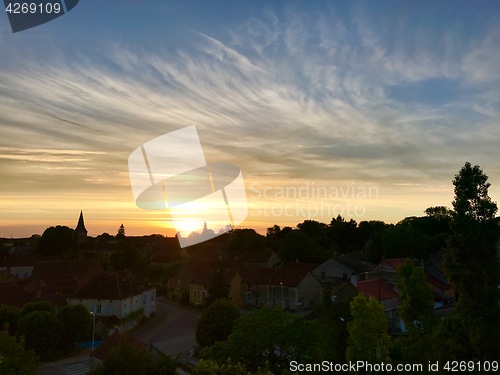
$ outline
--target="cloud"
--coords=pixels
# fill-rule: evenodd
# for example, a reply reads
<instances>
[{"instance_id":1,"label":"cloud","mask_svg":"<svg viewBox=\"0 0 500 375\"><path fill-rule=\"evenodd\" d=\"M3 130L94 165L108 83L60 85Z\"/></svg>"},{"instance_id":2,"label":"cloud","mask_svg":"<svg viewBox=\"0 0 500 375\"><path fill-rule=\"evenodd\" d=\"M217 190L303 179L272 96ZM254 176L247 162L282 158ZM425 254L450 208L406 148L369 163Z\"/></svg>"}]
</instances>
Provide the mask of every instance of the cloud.
<instances>
[{"instance_id":1,"label":"cloud","mask_svg":"<svg viewBox=\"0 0 500 375\"><path fill-rule=\"evenodd\" d=\"M419 20L405 29L410 13L403 13L388 26L376 21L388 18L360 6L349 7L348 16L334 6L316 7L307 12L288 6L282 14L269 7L249 18L237 28L227 29L219 37L206 32L191 31L188 44L154 50L141 46L140 41L104 43L93 49L46 55L44 60L30 60L29 52L23 50L24 60L15 65L11 59L0 71L0 169L30 188L49 191L54 180L40 171L53 171L62 188L129 195L126 160L130 152L146 141L169 131L193 124L197 125L208 160L234 162L248 175L284 179L349 180L403 186L437 185L447 183L464 158L490 165L499 157L494 144L498 131L500 91L493 83L498 78L494 63L499 60L496 29L488 29L477 43L466 42L461 47L459 35L452 29L439 33L430 41L427 26ZM436 89L436 82L446 82L461 94L447 100L433 100L428 93L444 96L449 91ZM489 176L496 181L500 178L496 171ZM9 183L9 189L15 189L16 183Z\"/></svg>"}]
</instances>

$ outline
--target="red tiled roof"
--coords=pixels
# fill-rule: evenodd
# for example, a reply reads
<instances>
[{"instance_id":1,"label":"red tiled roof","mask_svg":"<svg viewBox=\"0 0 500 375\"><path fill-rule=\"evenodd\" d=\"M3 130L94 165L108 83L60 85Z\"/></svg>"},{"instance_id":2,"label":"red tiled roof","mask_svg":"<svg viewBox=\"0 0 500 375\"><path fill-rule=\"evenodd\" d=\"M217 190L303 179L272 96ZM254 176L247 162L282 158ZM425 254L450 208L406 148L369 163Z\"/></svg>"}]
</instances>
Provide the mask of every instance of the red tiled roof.
<instances>
[{"instance_id":1,"label":"red tiled roof","mask_svg":"<svg viewBox=\"0 0 500 375\"><path fill-rule=\"evenodd\" d=\"M22 286L19 283L16 282L12 283L0 283L0 304L3 304L17 307L21 307L31 300L30 299L29 295L25 292Z\"/></svg>"},{"instance_id":2,"label":"red tiled roof","mask_svg":"<svg viewBox=\"0 0 500 375\"><path fill-rule=\"evenodd\" d=\"M119 300L139 294L145 290L147 290L146 286L140 284L130 272L124 271L98 275L93 278L77 292L71 297L77 299L100 299Z\"/></svg>"},{"instance_id":3,"label":"red tiled roof","mask_svg":"<svg viewBox=\"0 0 500 375\"><path fill-rule=\"evenodd\" d=\"M382 301L398 297L398 293L393 289L389 285L385 280L381 279L375 279L369 280L359 281L356 286L357 290L361 293L367 298L371 296L375 297L378 300Z\"/></svg>"},{"instance_id":4,"label":"red tiled roof","mask_svg":"<svg viewBox=\"0 0 500 375\"><path fill-rule=\"evenodd\" d=\"M122 343L128 343L135 348L140 349L142 348L147 349L149 348L149 343L143 340L115 331L112 335L107 338L102 344L89 354L89 355L98 359L103 363L107 360L111 351L117 347Z\"/></svg>"}]
</instances>

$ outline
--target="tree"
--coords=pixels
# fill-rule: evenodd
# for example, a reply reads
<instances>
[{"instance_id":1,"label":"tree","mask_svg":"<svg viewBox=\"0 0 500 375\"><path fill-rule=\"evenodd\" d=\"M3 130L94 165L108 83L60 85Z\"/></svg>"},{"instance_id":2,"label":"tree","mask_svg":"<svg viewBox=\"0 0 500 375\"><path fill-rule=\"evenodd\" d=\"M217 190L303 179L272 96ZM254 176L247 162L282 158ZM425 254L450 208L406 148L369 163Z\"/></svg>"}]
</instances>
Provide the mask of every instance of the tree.
<instances>
[{"instance_id":1,"label":"tree","mask_svg":"<svg viewBox=\"0 0 500 375\"><path fill-rule=\"evenodd\" d=\"M123 224L121 224L118 230L117 234L117 238L122 239L125 237L125 229Z\"/></svg>"},{"instance_id":2,"label":"tree","mask_svg":"<svg viewBox=\"0 0 500 375\"><path fill-rule=\"evenodd\" d=\"M351 308L352 320L348 323L347 328L349 333L346 357L346 361L367 361L370 363L376 363L387 362L389 358L388 352L390 341L390 337L388 333L388 322L384 310L383 305L372 296L367 300L364 296L360 294L353 299L351 303Z\"/></svg>"},{"instance_id":3,"label":"tree","mask_svg":"<svg viewBox=\"0 0 500 375\"><path fill-rule=\"evenodd\" d=\"M60 324L60 347L66 351L74 347L75 342L84 340L88 338L91 331L91 327L92 319L86 307L82 305L65 305L57 311L57 318Z\"/></svg>"},{"instance_id":4,"label":"tree","mask_svg":"<svg viewBox=\"0 0 500 375\"><path fill-rule=\"evenodd\" d=\"M233 332L225 342L217 342L212 346L204 349L201 353L202 359L213 359L219 364L226 364L230 361L244 365L247 370L252 372L268 367L272 373L280 373L289 366L290 361L306 362L310 357L315 340L312 323L283 310L265 307L241 316L234 323Z\"/></svg>"},{"instance_id":5,"label":"tree","mask_svg":"<svg viewBox=\"0 0 500 375\"><path fill-rule=\"evenodd\" d=\"M17 322L20 316L20 310L15 307L7 305L0 305L0 330L7 330L11 335L15 333Z\"/></svg>"},{"instance_id":6,"label":"tree","mask_svg":"<svg viewBox=\"0 0 500 375\"><path fill-rule=\"evenodd\" d=\"M319 363L326 358L335 363L345 363L345 355L346 351L348 334L347 329L347 324L351 317L348 303L331 301L331 293L327 293L328 299L326 300L319 318L314 321L315 333L315 343L313 349L313 362Z\"/></svg>"},{"instance_id":7,"label":"tree","mask_svg":"<svg viewBox=\"0 0 500 375\"><path fill-rule=\"evenodd\" d=\"M428 217L432 217L440 219L448 219L452 217L453 211L448 208L449 207L443 206L436 206L432 207L428 207L424 212Z\"/></svg>"},{"instance_id":8,"label":"tree","mask_svg":"<svg viewBox=\"0 0 500 375\"><path fill-rule=\"evenodd\" d=\"M434 298L425 278L425 275L422 269L414 266L412 261L408 259L397 271L398 283L401 303L400 308L400 314L405 324L409 335L405 343L405 349L403 354L403 358L407 363L418 360L423 361L433 359L433 345L434 341L433 332L438 322L437 318L434 312L433 304Z\"/></svg>"},{"instance_id":9,"label":"tree","mask_svg":"<svg viewBox=\"0 0 500 375\"><path fill-rule=\"evenodd\" d=\"M224 271L224 267L220 265L213 270L213 276L209 286L208 287L208 296L206 301L205 301L207 305L217 300L222 299L227 299L229 295L229 285L226 279Z\"/></svg>"},{"instance_id":10,"label":"tree","mask_svg":"<svg viewBox=\"0 0 500 375\"><path fill-rule=\"evenodd\" d=\"M24 316L32 312L39 311L54 313L55 311L54 307L52 305L49 301L38 301L34 302L30 302L24 305L22 309L21 310L21 316Z\"/></svg>"},{"instance_id":11,"label":"tree","mask_svg":"<svg viewBox=\"0 0 500 375\"><path fill-rule=\"evenodd\" d=\"M316 237L326 235L328 226L324 223L319 222L314 220L305 220L304 222L297 224L297 228L301 231L308 235L310 237Z\"/></svg>"},{"instance_id":12,"label":"tree","mask_svg":"<svg viewBox=\"0 0 500 375\"><path fill-rule=\"evenodd\" d=\"M488 178L477 165L473 167L468 161L455 177L453 181L455 196L453 203L454 210L452 224L453 235L449 239L449 247L445 255L444 263L449 279L453 283L458 294L457 313L461 320L461 324L467 335L469 346L475 349L468 359L495 359L500 350L499 340L500 334L500 324L499 297L497 288L499 269L498 262L496 258L496 244L498 237L498 223L495 217L497 206L488 195Z\"/></svg>"},{"instance_id":13,"label":"tree","mask_svg":"<svg viewBox=\"0 0 500 375\"><path fill-rule=\"evenodd\" d=\"M280 258L284 261L291 261L302 260L307 256L307 252L311 250L308 246L309 241L308 237L304 232L297 230L292 230L285 235L282 246L278 254Z\"/></svg>"},{"instance_id":14,"label":"tree","mask_svg":"<svg viewBox=\"0 0 500 375\"><path fill-rule=\"evenodd\" d=\"M37 374L39 366L38 359L32 350L26 350L24 346L24 341L22 337L18 338L11 336L6 332L0 330L0 374L5 375L33 375Z\"/></svg>"},{"instance_id":15,"label":"tree","mask_svg":"<svg viewBox=\"0 0 500 375\"><path fill-rule=\"evenodd\" d=\"M114 270L122 270L126 269L131 271L136 272L140 271L147 265L148 261L136 248L126 243L122 243L122 247L114 252L110 257L110 264L113 266Z\"/></svg>"},{"instance_id":16,"label":"tree","mask_svg":"<svg viewBox=\"0 0 500 375\"><path fill-rule=\"evenodd\" d=\"M255 251L262 250L266 249L266 244L265 237L256 232L254 229L236 229L231 232L228 242L228 248L230 252L236 253L248 251Z\"/></svg>"},{"instance_id":17,"label":"tree","mask_svg":"<svg viewBox=\"0 0 500 375\"><path fill-rule=\"evenodd\" d=\"M28 349L33 349L38 356L42 359L49 359L53 357L57 350L59 339L60 325L54 313L45 311L34 311L25 315L18 321L17 328L17 333L25 337L25 344Z\"/></svg>"},{"instance_id":18,"label":"tree","mask_svg":"<svg viewBox=\"0 0 500 375\"><path fill-rule=\"evenodd\" d=\"M150 354L147 349L134 347L129 341L124 340L116 347L111 350L107 359L101 368L98 369L98 375L113 375L117 374L128 375L148 375L148 364L150 361Z\"/></svg>"},{"instance_id":19,"label":"tree","mask_svg":"<svg viewBox=\"0 0 500 375\"><path fill-rule=\"evenodd\" d=\"M97 371L97 375L154 375L158 374L167 375L172 375L176 374L177 360L161 353L152 353L145 348L138 348L132 345L129 340L125 339L119 345L111 350L105 363Z\"/></svg>"},{"instance_id":20,"label":"tree","mask_svg":"<svg viewBox=\"0 0 500 375\"><path fill-rule=\"evenodd\" d=\"M341 253L346 253L352 250L358 246L357 241L357 223L353 218L347 221L340 215L338 215L337 218L332 218L330 225L330 234L336 246L336 250Z\"/></svg>"},{"instance_id":21,"label":"tree","mask_svg":"<svg viewBox=\"0 0 500 375\"><path fill-rule=\"evenodd\" d=\"M232 331L234 322L239 316L239 310L228 300L224 299L220 299L215 301L205 308L197 325L196 332L196 340L201 347L210 346L219 341L225 341Z\"/></svg>"},{"instance_id":22,"label":"tree","mask_svg":"<svg viewBox=\"0 0 500 375\"><path fill-rule=\"evenodd\" d=\"M51 256L57 256L61 255L65 252L72 252L75 247L74 230L66 226L56 226L47 228L42 235L37 244L38 251L44 255Z\"/></svg>"}]
</instances>

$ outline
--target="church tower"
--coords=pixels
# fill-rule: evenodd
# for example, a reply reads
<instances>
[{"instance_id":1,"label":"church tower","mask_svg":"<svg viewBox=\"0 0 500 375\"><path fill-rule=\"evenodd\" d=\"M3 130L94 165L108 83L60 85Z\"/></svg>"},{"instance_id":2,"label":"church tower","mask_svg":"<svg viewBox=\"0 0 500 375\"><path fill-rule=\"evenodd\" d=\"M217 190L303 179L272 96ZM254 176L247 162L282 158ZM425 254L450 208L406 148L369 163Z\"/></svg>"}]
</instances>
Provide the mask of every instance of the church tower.
<instances>
[{"instance_id":1,"label":"church tower","mask_svg":"<svg viewBox=\"0 0 500 375\"><path fill-rule=\"evenodd\" d=\"M81 210L77 226L75 229L75 232L77 241L77 245L79 245L85 242L87 237L87 231L84 224L83 213Z\"/></svg>"}]
</instances>

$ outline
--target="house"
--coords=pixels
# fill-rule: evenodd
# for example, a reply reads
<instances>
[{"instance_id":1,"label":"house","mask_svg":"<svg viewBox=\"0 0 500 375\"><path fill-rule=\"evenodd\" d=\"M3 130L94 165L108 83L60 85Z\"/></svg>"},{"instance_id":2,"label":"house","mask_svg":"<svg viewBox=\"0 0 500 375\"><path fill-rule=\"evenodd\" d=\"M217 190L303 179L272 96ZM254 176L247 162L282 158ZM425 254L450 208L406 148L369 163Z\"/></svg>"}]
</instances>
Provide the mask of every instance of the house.
<instances>
[{"instance_id":1,"label":"house","mask_svg":"<svg viewBox=\"0 0 500 375\"><path fill-rule=\"evenodd\" d=\"M114 315L120 319L126 318L129 314L142 310L144 315L148 317L156 310L156 289L138 281L129 271L121 271L120 272L101 274L94 277L84 286L73 295L67 299L68 304L72 305L79 304L83 305L97 316L110 316Z\"/></svg>"},{"instance_id":2,"label":"house","mask_svg":"<svg viewBox=\"0 0 500 375\"><path fill-rule=\"evenodd\" d=\"M356 283L359 274L367 270L368 266L354 257L347 254L340 256L334 256L328 259L312 271L313 276L322 284L334 284L340 281L352 281Z\"/></svg>"},{"instance_id":3,"label":"house","mask_svg":"<svg viewBox=\"0 0 500 375\"><path fill-rule=\"evenodd\" d=\"M348 305L352 300L355 296L359 294L359 292L356 288L352 283L345 281L341 282L331 286L330 293L330 298L331 302Z\"/></svg>"},{"instance_id":4,"label":"house","mask_svg":"<svg viewBox=\"0 0 500 375\"><path fill-rule=\"evenodd\" d=\"M367 299L372 296L382 304L389 322L389 328L391 332L401 332L405 330L399 315L399 308L400 304L399 297L399 293L384 279L372 279L368 280L359 281L356 287L359 292L364 295Z\"/></svg>"},{"instance_id":5,"label":"house","mask_svg":"<svg viewBox=\"0 0 500 375\"><path fill-rule=\"evenodd\" d=\"M277 266L281 261L276 254L276 253L269 249L262 249L264 250L247 251L243 251L236 256L236 260L246 267L254 267L273 268Z\"/></svg>"},{"instance_id":6,"label":"house","mask_svg":"<svg viewBox=\"0 0 500 375\"><path fill-rule=\"evenodd\" d=\"M241 307L241 277L239 273L229 266L221 264L215 264L204 262L192 263L188 264L188 268L190 269L189 290L189 303L195 306L204 304L209 296L209 288L214 279L216 270L221 269L224 271L223 280L227 283L229 292L229 298L237 308Z\"/></svg>"},{"instance_id":7,"label":"house","mask_svg":"<svg viewBox=\"0 0 500 375\"><path fill-rule=\"evenodd\" d=\"M401 266L406 262L407 258L394 258L390 259L385 259L376 267L371 271L366 274L366 280L375 279L383 279L394 287L397 287L397 269Z\"/></svg>"},{"instance_id":8,"label":"house","mask_svg":"<svg viewBox=\"0 0 500 375\"><path fill-rule=\"evenodd\" d=\"M42 299L51 301L56 306L61 306L66 304L66 299L89 282L93 277L104 272L104 270L100 262L96 260L41 260L36 262L31 277L26 281L25 288L35 299Z\"/></svg>"},{"instance_id":9,"label":"house","mask_svg":"<svg viewBox=\"0 0 500 375\"><path fill-rule=\"evenodd\" d=\"M251 308L267 305L272 307L276 307L293 311L310 309L319 306L322 302L322 288L320 283L313 277L312 272L318 265L313 263L285 263L275 269L271 269L260 267L251 267L247 268L242 271L242 302L244 307Z\"/></svg>"},{"instance_id":10,"label":"house","mask_svg":"<svg viewBox=\"0 0 500 375\"><path fill-rule=\"evenodd\" d=\"M434 308L437 309L442 308L449 307L455 303L456 298L456 294L454 289L451 284L437 277L430 272L426 271L425 276L427 282L430 286L432 292L434 296Z\"/></svg>"},{"instance_id":11,"label":"house","mask_svg":"<svg viewBox=\"0 0 500 375\"><path fill-rule=\"evenodd\" d=\"M114 333L112 334L103 341L100 346L99 346L90 353L90 358L91 356L93 362L91 366L94 370L100 365L104 364L107 360L110 354L113 350L117 348L121 345L125 343L131 346L135 349L139 350L144 349L148 350L152 355L160 355L162 354L160 350L156 348L153 344L138 338L121 333L118 331L114 331Z\"/></svg>"},{"instance_id":12,"label":"house","mask_svg":"<svg viewBox=\"0 0 500 375\"><path fill-rule=\"evenodd\" d=\"M10 256L0 260L0 274L3 276L0 278L6 281L21 280L28 279L31 275L33 271L35 264L39 258L32 256L28 257L20 256Z\"/></svg>"},{"instance_id":13,"label":"house","mask_svg":"<svg viewBox=\"0 0 500 375\"><path fill-rule=\"evenodd\" d=\"M22 307L31 300L29 295L25 291L22 285L18 282L11 282L9 283L0 283L0 305L6 305L18 307Z\"/></svg>"}]
</instances>

